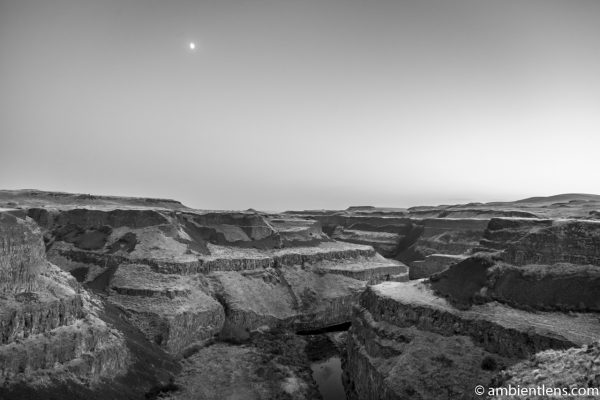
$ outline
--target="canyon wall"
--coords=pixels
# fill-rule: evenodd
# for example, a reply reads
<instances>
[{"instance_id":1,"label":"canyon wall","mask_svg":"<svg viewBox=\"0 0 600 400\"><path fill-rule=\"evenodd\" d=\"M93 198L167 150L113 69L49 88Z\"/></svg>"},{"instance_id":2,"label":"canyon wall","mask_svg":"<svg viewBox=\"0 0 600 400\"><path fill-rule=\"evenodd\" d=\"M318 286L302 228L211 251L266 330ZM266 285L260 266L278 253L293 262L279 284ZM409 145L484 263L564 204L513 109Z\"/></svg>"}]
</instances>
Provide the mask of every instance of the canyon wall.
<instances>
[{"instance_id":1,"label":"canyon wall","mask_svg":"<svg viewBox=\"0 0 600 400\"><path fill-rule=\"evenodd\" d=\"M122 333L106 324L99 316L103 310L77 283L74 278L48 262L45 257L41 231L32 221L18 217L6 212L0 212L0 285L2 289L0 321L0 382L4 392L14 386L27 384L38 385L54 379L69 379L74 382L91 386L99 383L102 379L113 378L125 374L132 360Z\"/></svg>"},{"instance_id":2,"label":"canyon wall","mask_svg":"<svg viewBox=\"0 0 600 400\"><path fill-rule=\"evenodd\" d=\"M559 368L545 354L562 354L574 359L600 337L598 295L600 285L598 221L555 217L555 206L526 206L521 210L512 205L478 205L427 207L404 210L386 210L364 207L335 211L276 214L192 210L174 201L85 197L29 193L25 203L10 195L11 210L0 212L0 397L8 399L77 398L153 398L191 399L198 390L213 399L245 391L258 398L317 398L304 351L305 342L292 332L312 332L351 323L343 354L345 388L350 399L423 399L474 398L473 386L519 382L515 374L531 375L530 357L536 357L550 369ZM222 367L226 375L210 372Z\"/></svg>"}]
</instances>

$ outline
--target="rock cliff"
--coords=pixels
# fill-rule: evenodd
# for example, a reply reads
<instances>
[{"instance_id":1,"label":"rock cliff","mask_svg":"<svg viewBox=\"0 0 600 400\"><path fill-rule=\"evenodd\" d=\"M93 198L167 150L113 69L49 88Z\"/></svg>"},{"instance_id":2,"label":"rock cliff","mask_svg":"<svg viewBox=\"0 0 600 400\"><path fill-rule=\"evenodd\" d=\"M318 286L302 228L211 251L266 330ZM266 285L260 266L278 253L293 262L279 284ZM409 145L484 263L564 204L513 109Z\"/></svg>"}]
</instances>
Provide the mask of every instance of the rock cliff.
<instances>
[{"instance_id":1,"label":"rock cliff","mask_svg":"<svg viewBox=\"0 0 600 400\"><path fill-rule=\"evenodd\" d=\"M15 387L23 384L46 385L54 380L67 378L76 384L96 385L103 379L124 375L132 361L122 333L106 324L99 316L102 310L98 303L82 290L73 277L46 261L41 231L33 222L2 212L0 216L0 310L0 381L4 391L9 392Z\"/></svg>"},{"instance_id":2,"label":"rock cliff","mask_svg":"<svg viewBox=\"0 0 600 400\"><path fill-rule=\"evenodd\" d=\"M596 314L585 313L570 315L553 312L535 313L510 307L496 302L474 305L466 310L457 309L451 303L435 295L428 285L419 281L407 283L386 282L370 287L364 292L356 309L349 334L344 374L349 398L364 399L401 399L407 397L421 399L477 398L472 389L479 384L489 386L499 370L545 349L564 349L593 342L600 334L600 327Z\"/></svg>"},{"instance_id":3,"label":"rock cliff","mask_svg":"<svg viewBox=\"0 0 600 400\"><path fill-rule=\"evenodd\" d=\"M369 245L385 257L397 259L410 267L410 279L419 279L440 271L470 255L473 249L478 247L490 220L487 216L478 214L453 217L439 213L431 215L436 218L423 218L424 214L418 212L382 211L378 209L351 208L345 211L301 212L288 212L288 214L319 220L324 231L330 234L333 239L350 243Z\"/></svg>"},{"instance_id":4,"label":"rock cliff","mask_svg":"<svg viewBox=\"0 0 600 400\"><path fill-rule=\"evenodd\" d=\"M521 202L393 209L354 207L344 211L289 212L281 215L256 212L197 211L170 200L107 197L31 191L0 191L0 204L12 209L0 213L0 398L129 399L148 398L191 399L198 395L215 399L244 393L246 398L319 398L308 364L303 334L351 325L348 334L336 342L343 350L344 381L349 399L474 399L474 385L524 384L540 376L532 370L538 365L551 383L561 368L577 382L594 368L578 369L578 360L586 360L600 336L598 295L600 287L599 223L588 218L599 202L594 198L527 199ZM556 364L562 355L573 362Z\"/></svg>"}]
</instances>

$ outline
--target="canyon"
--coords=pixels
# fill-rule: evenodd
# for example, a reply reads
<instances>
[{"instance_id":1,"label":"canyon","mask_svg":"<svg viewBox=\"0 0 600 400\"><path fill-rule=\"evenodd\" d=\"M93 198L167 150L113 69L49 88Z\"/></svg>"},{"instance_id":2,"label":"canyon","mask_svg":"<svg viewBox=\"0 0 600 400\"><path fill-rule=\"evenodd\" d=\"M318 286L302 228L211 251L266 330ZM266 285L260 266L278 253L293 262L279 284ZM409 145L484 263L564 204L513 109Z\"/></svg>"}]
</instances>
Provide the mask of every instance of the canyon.
<instances>
[{"instance_id":1,"label":"canyon","mask_svg":"<svg viewBox=\"0 0 600 400\"><path fill-rule=\"evenodd\" d=\"M366 206L337 210L312 210L271 213L255 211L212 211L192 209L174 200L85 195L31 190L0 190L0 398L123 399L334 399L480 399L473 391L475 386L531 385L596 387L600 385L598 349L600 326L600 196L572 194L525 199L520 201L393 209ZM327 394L311 366L333 358L341 369L340 386L345 393Z\"/></svg>"}]
</instances>

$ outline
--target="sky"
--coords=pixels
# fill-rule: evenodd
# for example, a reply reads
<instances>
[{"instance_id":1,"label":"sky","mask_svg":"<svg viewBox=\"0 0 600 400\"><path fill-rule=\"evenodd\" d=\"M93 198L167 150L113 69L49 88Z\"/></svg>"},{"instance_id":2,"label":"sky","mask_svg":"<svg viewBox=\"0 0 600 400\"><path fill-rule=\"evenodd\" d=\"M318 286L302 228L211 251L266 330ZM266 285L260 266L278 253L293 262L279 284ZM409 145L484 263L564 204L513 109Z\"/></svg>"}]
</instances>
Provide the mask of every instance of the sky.
<instances>
[{"instance_id":1,"label":"sky","mask_svg":"<svg viewBox=\"0 0 600 400\"><path fill-rule=\"evenodd\" d=\"M80 193L175 198L194 208L279 210L325 208L339 209L354 205L398 207L480 201L509 200L562 193L600 193L600 0L388 0L189 0L0 0L0 189L32 188Z\"/></svg>"}]
</instances>

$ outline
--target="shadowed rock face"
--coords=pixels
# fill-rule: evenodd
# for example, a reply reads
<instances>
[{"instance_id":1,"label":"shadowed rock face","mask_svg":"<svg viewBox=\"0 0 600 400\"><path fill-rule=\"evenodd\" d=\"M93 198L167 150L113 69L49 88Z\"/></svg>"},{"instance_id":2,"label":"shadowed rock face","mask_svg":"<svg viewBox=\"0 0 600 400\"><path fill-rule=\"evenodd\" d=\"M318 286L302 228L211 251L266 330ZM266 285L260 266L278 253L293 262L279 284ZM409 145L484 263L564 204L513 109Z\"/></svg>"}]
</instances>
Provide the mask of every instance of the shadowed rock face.
<instances>
[{"instance_id":1,"label":"shadowed rock face","mask_svg":"<svg viewBox=\"0 0 600 400\"><path fill-rule=\"evenodd\" d=\"M535 264L550 264L562 262L577 264L589 264L600 265L600 222L594 221L570 221L554 221L550 226L542 228L529 230L524 236L508 245L504 257L507 262L518 265Z\"/></svg>"},{"instance_id":2,"label":"shadowed rock face","mask_svg":"<svg viewBox=\"0 0 600 400\"><path fill-rule=\"evenodd\" d=\"M496 261L486 256L476 256L465 260L430 278L432 290L445 297L457 307L467 308L474 304L493 301L498 301L515 307L527 309L593 312L600 312L600 299L597 294L600 293L600 268L592 265L561 264L516 266Z\"/></svg>"},{"instance_id":3,"label":"shadowed rock face","mask_svg":"<svg viewBox=\"0 0 600 400\"><path fill-rule=\"evenodd\" d=\"M489 223L480 242L480 249L490 251L505 250L511 242L518 241L530 231L534 229L541 229L552 225L552 220L534 219L522 219L514 218L512 219L492 218Z\"/></svg>"},{"instance_id":4,"label":"shadowed rock face","mask_svg":"<svg viewBox=\"0 0 600 400\"><path fill-rule=\"evenodd\" d=\"M222 305L208 294L206 284L198 277L188 276L168 275L155 272L147 265L122 264L117 269L111 279L109 286L110 302L116 304L127 312L127 319L142 332L152 342L162 347L170 353L179 354L190 346L203 344L220 332L223 326L225 317Z\"/></svg>"},{"instance_id":5,"label":"shadowed rock face","mask_svg":"<svg viewBox=\"0 0 600 400\"><path fill-rule=\"evenodd\" d=\"M85 382L93 386L102 378L112 378L125 373L132 359L128 351L121 333L111 328L99 317L100 309L78 285L73 278L45 260L41 232L34 223L0 212L0 256L2 295L0 299L0 369L1 396L6 399L13 387L25 384L38 385L45 381L70 379L74 384L81 385Z\"/></svg>"},{"instance_id":6,"label":"shadowed rock face","mask_svg":"<svg viewBox=\"0 0 600 400\"><path fill-rule=\"evenodd\" d=\"M422 399L478 398L473 391L474 385L493 386L512 385L589 386L595 372L587 356L595 347L586 346L600 338L600 326L598 322L600 283L597 236L599 226L594 221L569 219L561 220L530 218L492 218L481 235L480 244L474 244L477 235L462 242L472 245L472 251L488 252L471 256L466 252L445 270L433 274L428 281L405 283L384 283L368 288L361 297L348 336L348 350L344 374L348 398ZM436 244L440 237L430 229L430 234L422 234L415 243L426 249L430 243L442 250L444 245ZM541 215L553 215L557 208L552 205L535 206ZM574 212L578 206L570 203L565 209ZM423 215L433 211L423 209ZM431 257L449 257L435 254ZM565 349L584 345L578 349ZM536 353L530 361L524 361Z\"/></svg>"},{"instance_id":7,"label":"shadowed rock face","mask_svg":"<svg viewBox=\"0 0 600 400\"><path fill-rule=\"evenodd\" d=\"M219 245L229 245L247 247L272 248L281 247L281 239L275 230L264 217L256 214L234 213L210 213L194 214L189 213L180 215L180 219L189 231L193 233L193 237L200 238L205 241Z\"/></svg>"},{"instance_id":8,"label":"shadowed rock face","mask_svg":"<svg viewBox=\"0 0 600 400\"><path fill-rule=\"evenodd\" d=\"M398 262L387 260L377 254L369 247L332 242L313 248L298 248L291 250L278 250L272 254L274 262L265 268L260 268L232 271L215 271L207 276L215 283L215 295L224 305L226 312L226 319L223 334L229 336L266 326L298 330L317 329L346 322L350 319L353 305L368 282L375 283L395 277L407 276L407 267Z\"/></svg>"},{"instance_id":9,"label":"shadowed rock face","mask_svg":"<svg viewBox=\"0 0 600 400\"><path fill-rule=\"evenodd\" d=\"M491 259L482 257L472 257L450 267L446 270L440 273L432 275L430 278L432 289L441 295L446 297L455 305L459 307L468 307L476 302L483 303L483 288L487 286L488 273L488 269L495 264Z\"/></svg>"},{"instance_id":10,"label":"shadowed rock face","mask_svg":"<svg viewBox=\"0 0 600 400\"><path fill-rule=\"evenodd\" d=\"M45 254L40 232L38 228L21 220L14 216L6 213L0 213L0 295L6 295L33 291L37 282L35 278L45 266Z\"/></svg>"},{"instance_id":11,"label":"shadowed rock face","mask_svg":"<svg viewBox=\"0 0 600 400\"><path fill-rule=\"evenodd\" d=\"M477 398L473 391L475 385L490 386L499 368L504 368L545 349L563 349L593 342L600 333L597 314L568 315L554 312L536 313L516 309L495 302L472 306L469 310L460 310L444 299L436 296L426 284L418 282L402 283L387 282L368 288L362 295L354 316L348 338L348 353L344 372L348 397L352 399L374 398L397 399L411 398L424 399Z\"/></svg>"},{"instance_id":12,"label":"shadowed rock face","mask_svg":"<svg viewBox=\"0 0 600 400\"><path fill-rule=\"evenodd\" d=\"M366 231L362 230L346 229L339 227L337 227L332 236L334 239L351 243L372 245L376 251L383 255L385 257L392 257L396 255L400 242L404 237L395 233Z\"/></svg>"}]
</instances>

